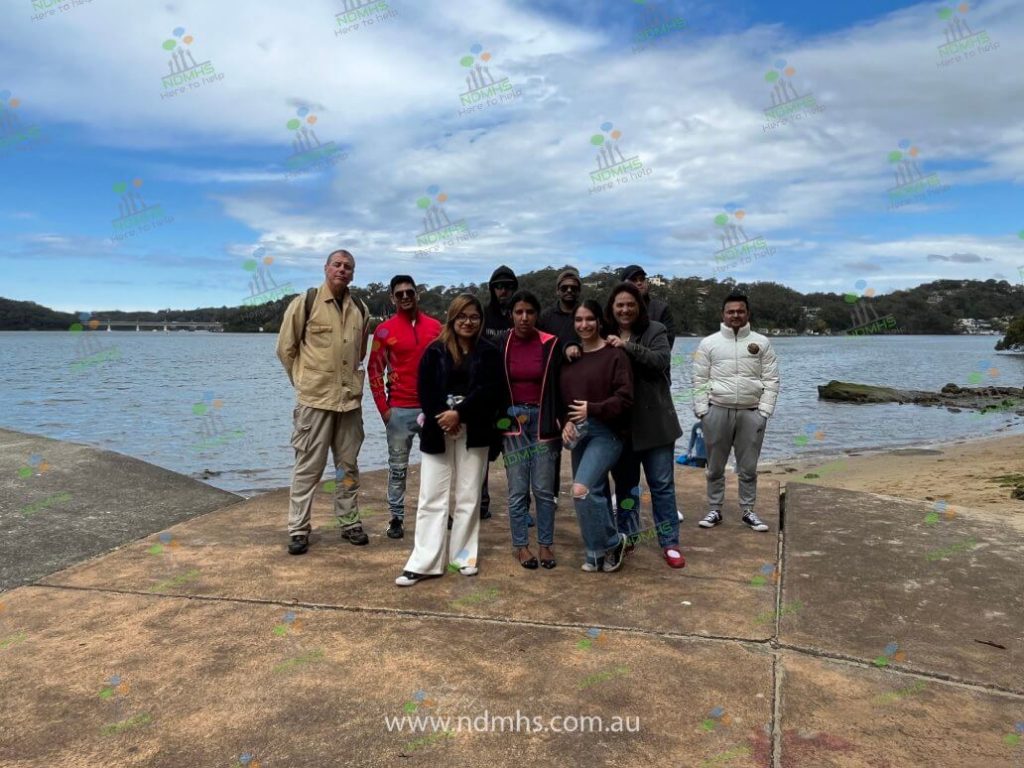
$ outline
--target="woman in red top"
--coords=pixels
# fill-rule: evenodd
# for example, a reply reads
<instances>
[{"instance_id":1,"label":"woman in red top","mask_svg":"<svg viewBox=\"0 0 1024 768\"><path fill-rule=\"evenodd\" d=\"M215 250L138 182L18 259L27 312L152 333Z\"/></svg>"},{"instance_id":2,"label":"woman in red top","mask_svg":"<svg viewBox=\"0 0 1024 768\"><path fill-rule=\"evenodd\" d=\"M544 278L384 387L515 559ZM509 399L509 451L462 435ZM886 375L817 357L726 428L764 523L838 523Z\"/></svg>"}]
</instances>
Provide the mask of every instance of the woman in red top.
<instances>
[{"instance_id":1,"label":"woman in red top","mask_svg":"<svg viewBox=\"0 0 1024 768\"><path fill-rule=\"evenodd\" d=\"M503 450L508 482L508 505L513 544L520 564L526 569L555 568L556 562L553 551L556 476L556 453L561 450L559 421L558 381L562 357L562 346L557 337L537 330L535 326L540 312L540 301L530 291L520 290L511 297L513 329L502 339L500 350L504 365L503 412L496 424L503 434ZM529 492L532 487L537 515L537 537L540 561L529 550Z\"/></svg>"}]
</instances>

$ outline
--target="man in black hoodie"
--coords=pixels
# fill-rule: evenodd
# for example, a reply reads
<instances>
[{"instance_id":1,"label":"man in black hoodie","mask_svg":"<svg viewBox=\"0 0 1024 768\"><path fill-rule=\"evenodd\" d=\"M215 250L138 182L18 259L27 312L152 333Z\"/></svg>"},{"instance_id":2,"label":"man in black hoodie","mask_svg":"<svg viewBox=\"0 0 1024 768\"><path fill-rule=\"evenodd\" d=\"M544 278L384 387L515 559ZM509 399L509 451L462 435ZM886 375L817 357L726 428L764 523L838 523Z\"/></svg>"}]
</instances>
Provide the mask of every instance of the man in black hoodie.
<instances>
[{"instance_id":1,"label":"man in black hoodie","mask_svg":"<svg viewBox=\"0 0 1024 768\"><path fill-rule=\"evenodd\" d=\"M519 287L518 279L512 269L502 264L492 274L488 283L490 299L484 313L484 323L483 330L485 338L494 341L504 331L509 331L512 327L510 298Z\"/></svg>"}]
</instances>

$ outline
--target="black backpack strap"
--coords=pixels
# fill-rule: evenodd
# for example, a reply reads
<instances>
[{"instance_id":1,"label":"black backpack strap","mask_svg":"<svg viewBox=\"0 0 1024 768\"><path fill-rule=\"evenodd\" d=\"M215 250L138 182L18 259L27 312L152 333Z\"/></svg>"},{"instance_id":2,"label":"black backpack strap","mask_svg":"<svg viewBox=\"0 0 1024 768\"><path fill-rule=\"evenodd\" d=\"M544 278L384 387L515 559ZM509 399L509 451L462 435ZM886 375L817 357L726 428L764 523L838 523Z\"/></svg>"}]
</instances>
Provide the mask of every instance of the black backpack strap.
<instances>
[{"instance_id":1,"label":"black backpack strap","mask_svg":"<svg viewBox=\"0 0 1024 768\"><path fill-rule=\"evenodd\" d=\"M300 343L304 342L306 334L306 330L318 291L318 287L312 287L307 290L305 298L305 311L303 327ZM369 322L370 318L368 307L362 299L352 296L352 298L357 304L362 314L364 327Z\"/></svg>"},{"instance_id":2,"label":"black backpack strap","mask_svg":"<svg viewBox=\"0 0 1024 768\"><path fill-rule=\"evenodd\" d=\"M306 334L306 329L315 301L318 290L315 286L307 290L305 298L305 312L302 333L300 343L304 342Z\"/></svg>"}]
</instances>

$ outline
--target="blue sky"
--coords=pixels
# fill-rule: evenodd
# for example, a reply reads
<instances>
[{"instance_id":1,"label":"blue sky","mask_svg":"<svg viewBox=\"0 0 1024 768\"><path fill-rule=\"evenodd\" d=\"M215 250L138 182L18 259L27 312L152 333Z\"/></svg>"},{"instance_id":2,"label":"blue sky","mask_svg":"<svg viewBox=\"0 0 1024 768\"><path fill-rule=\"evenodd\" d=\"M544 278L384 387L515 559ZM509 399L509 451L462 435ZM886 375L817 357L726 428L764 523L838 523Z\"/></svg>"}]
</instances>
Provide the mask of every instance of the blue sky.
<instances>
[{"instance_id":1,"label":"blue sky","mask_svg":"<svg viewBox=\"0 0 1024 768\"><path fill-rule=\"evenodd\" d=\"M1005 0L962 6L872 1L826 5L808 2L548 2L385 0L373 24L340 22L336 15L365 0L304 0L300 10L269 0L212 3L186 0L155 5L124 0L7 0L0 32L6 68L0 86L0 295L69 310L185 308L239 304L254 292L252 256L260 258L263 285L317 285L327 252L346 247L357 256L357 285L407 272L430 285L483 281L500 262L521 270L572 263L583 270L639 262L652 273L779 281L803 291L849 292L859 279L881 293L941 278L1022 280L1024 214L1023 5ZM732 243L761 239L772 251L744 264L720 253ZM445 218L461 235L426 253L416 239ZM161 78L179 70L196 79L173 97ZM773 126L772 94L800 119ZM947 38L975 52L942 65ZM113 240L121 205L143 211L120 221L132 236ZM461 103L491 89L483 108L460 114ZM601 171L613 179L605 189L591 175ZM890 208L894 186L904 204Z\"/></svg>"}]
</instances>

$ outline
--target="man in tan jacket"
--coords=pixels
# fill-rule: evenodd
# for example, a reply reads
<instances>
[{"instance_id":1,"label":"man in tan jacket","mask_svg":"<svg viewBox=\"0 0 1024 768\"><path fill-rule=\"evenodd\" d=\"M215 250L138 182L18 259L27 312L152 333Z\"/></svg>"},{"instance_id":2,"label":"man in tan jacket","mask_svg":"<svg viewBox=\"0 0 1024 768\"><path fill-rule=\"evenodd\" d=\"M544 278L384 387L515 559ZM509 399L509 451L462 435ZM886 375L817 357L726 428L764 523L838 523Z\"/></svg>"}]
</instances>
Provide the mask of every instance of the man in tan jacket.
<instances>
[{"instance_id":1,"label":"man in tan jacket","mask_svg":"<svg viewBox=\"0 0 1024 768\"><path fill-rule=\"evenodd\" d=\"M362 362L366 354L369 318L365 305L350 294L349 287L354 275L355 259L347 250L337 250L330 254L324 267L325 281L316 291L315 300L309 305L305 294L299 295L289 304L281 324L276 351L297 394L297 404L293 413L294 428L291 441L295 454L288 525L290 539L289 552L296 555L305 553L308 548L312 501L326 463L328 448L333 455L336 473L334 510L342 530L342 537L355 545L366 545L369 540L362 528L357 501L359 482L357 459L364 437L361 405L365 373Z\"/></svg>"}]
</instances>

